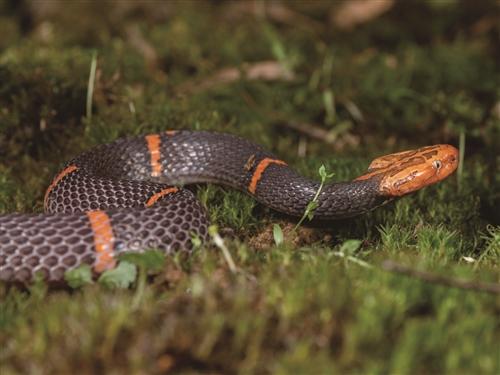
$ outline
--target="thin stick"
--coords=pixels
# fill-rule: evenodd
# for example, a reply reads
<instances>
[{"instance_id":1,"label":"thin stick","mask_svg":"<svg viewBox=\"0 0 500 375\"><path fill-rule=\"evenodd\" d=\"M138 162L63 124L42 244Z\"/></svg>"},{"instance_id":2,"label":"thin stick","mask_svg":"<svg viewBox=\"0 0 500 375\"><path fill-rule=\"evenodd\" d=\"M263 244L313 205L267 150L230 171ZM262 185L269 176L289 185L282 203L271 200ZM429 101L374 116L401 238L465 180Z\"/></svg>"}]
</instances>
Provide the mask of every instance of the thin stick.
<instances>
[{"instance_id":1,"label":"thin stick","mask_svg":"<svg viewBox=\"0 0 500 375\"><path fill-rule=\"evenodd\" d=\"M289 128L290 128L308 136L313 139L319 140L328 144L335 144L336 140L337 140L337 136L333 134L329 131L317 125L309 123L284 121L279 124Z\"/></svg>"},{"instance_id":2,"label":"thin stick","mask_svg":"<svg viewBox=\"0 0 500 375\"><path fill-rule=\"evenodd\" d=\"M446 286L469 290L485 292L495 294L500 294L500 283L490 283L460 279L447 277L433 273L417 270L400 264L389 260L387 260L382 263L382 268L387 271L393 272L420 279L427 282L437 284L441 284Z\"/></svg>"},{"instance_id":3,"label":"thin stick","mask_svg":"<svg viewBox=\"0 0 500 375\"><path fill-rule=\"evenodd\" d=\"M237 273L238 269L234 261L233 260L231 255L222 238L219 234L216 227L214 226L210 226L209 229L209 233L215 245L221 250L230 270L233 273Z\"/></svg>"},{"instance_id":4,"label":"thin stick","mask_svg":"<svg viewBox=\"0 0 500 375\"><path fill-rule=\"evenodd\" d=\"M285 127L296 131L315 140L325 143L339 149L347 145L354 146L359 144L358 138L350 133L346 132L339 132L334 129L329 130L313 123L289 121L283 118L283 115L276 113L268 113L268 115L276 121L276 125Z\"/></svg>"},{"instance_id":5,"label":"thin stick","mask_svg":"<svg viewBox=\"0 0 500 375\"><path fill-rule=\"evenodd\" d=\"M278 61L270 60L256 62L251 64L245 64L239 67L229 67L221 69L203 80L193 80L187 81L177 87L176 91L180 94L194 94L208 90L218 86L230 84L242 80L246 80L251 81L255 80L268 81L294 81L295 75L287 69Z\"/></svg>"}]
</instances>

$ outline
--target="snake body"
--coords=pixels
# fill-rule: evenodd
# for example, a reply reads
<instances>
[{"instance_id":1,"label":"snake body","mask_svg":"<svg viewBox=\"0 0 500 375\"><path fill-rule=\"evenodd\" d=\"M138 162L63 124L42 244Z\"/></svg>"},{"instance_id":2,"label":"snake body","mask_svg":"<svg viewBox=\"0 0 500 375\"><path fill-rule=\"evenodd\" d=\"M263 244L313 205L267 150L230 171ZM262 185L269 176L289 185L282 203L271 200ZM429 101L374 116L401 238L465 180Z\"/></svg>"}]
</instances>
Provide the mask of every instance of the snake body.
<instances>
[{"instance_id":1,"label":"snake body","mask_svg":"<svg viewBox=\"0 0 500 375\"><path fill-rule=\"evenodd\" d=\"M39 272L48 282L58 282L64 279L65 272L84 264L90 265L96 274L115 267L117 256L124 251L138 252L153 248L169 253L175 251L190 251L193 236L205 241L208 236L208 219L204 208L191 192L179 187L187 184L208 182L229 186L252 195L262 204L289 215L300 217L319 189L314 218L328 220L355 216L373 209L390 200L445 178L457 168L457 150L450 145L438 145L386 156L374 160L366 174L352 181L331 183L320 189L320 183L299 175L283 161L254 143L234 135L199 131L169 131L158 134L119 139L111 143L99 146L78 156L66 164L56 176L47 190L44 203L46 214L14 214L0 215L0 280L11 282L28 282Z\"/></svg>"}]
</instances>

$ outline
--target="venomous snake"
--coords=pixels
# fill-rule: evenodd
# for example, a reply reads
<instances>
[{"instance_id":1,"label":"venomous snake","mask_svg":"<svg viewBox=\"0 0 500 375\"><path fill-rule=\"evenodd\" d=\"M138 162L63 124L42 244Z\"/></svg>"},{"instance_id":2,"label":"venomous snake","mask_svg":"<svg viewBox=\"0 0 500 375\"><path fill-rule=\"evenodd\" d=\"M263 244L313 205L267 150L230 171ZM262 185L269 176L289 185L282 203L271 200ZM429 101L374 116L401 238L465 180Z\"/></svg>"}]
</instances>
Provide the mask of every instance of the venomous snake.
<instances>
[{"instance_id":1,"label":"venomous snake","mask_svg":"<svg viewBox=\"0 0 500 375\"><path fill-rule=\"evenodd\" d=\"M190 191L179 187L187 184L208 182L228 186L250 194L262 204L289 215L300 217L319 189L320 183L301 176L284 162L254 143L234 135L199 131L167 131L162 133L122 139L95 148L78 156L66 164L56 176L46 191L44 205L46 214L14 214L0 215L0 281L28 283L38 272L49 282L63 281L65 272L84 264L90 265L96 275L115 267L118 255L126 251L138 252L153 248L169 253L180 250L190 251L193 235L204 241L208 238L208 220L204 208ZM457 150L451 145L434 145L381 157L374 160L365 174L352 181L329 183L321 189L314 214L316 219L330 220L355 216L375 208L391 200L442 180L454 172L458 164Z\"/></svg>"}]
</instances>

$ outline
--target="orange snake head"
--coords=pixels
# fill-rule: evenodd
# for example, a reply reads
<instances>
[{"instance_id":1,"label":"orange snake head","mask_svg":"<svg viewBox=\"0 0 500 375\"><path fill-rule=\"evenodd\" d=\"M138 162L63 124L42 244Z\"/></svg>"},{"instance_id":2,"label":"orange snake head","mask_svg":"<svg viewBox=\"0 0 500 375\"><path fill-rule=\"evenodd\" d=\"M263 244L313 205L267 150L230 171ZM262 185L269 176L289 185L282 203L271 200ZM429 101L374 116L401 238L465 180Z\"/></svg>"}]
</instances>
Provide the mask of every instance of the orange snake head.
<instances>
[{"instance_id":1,"label":"orange snake head","mask_svg":"<svg viewBox=\"0 0 500 375\"><path fill-rule=\"evenodd\" d=\"M454 172L458 165L458 151L454 146L443 144L428 146L413 150L401 152L380 157L372 161L368 169L367 173L355 179L358 180L364 180L374 178L380 178L379 190L382 195L392 197L399 197L418 190L424 187L438 182L444 179Z\"/></svg>"}]
</instances>

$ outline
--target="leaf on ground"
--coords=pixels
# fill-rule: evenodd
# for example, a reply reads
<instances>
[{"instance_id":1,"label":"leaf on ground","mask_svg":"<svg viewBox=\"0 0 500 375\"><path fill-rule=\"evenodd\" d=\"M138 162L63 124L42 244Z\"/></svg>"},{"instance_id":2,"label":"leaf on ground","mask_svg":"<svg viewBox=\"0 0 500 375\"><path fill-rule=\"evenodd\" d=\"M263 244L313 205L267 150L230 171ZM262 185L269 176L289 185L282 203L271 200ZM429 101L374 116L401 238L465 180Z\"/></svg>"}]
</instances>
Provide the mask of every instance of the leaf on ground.
<instances>
[{"instance_id":1,"label":"leaf on ground","mask_svg":"<svg viewBox=\"0 0 500 375\"><path fill-rule=\"evenodd\" d=\"M394 0L351 0L343 2L341 6L336 9L331 18L333 22L338 28L348 30L354 28L357 24L362 24L375 19L390 9L394 4Z\"/></svg>"},{"instance_id":2,"label":"leaf on ground","mask_svg":"<svg viewBox=\"0 0 500 375\"><path fill-rule=\"evenodd\" d=\"M117 288L124 289L129 287L135 281L137 274L137 269L136 265L126 261L121 261L116 268L106 271L99 277L98 282L110 288Z\"/></svg>"},{"instance_id":3,"label":"leaf on ground","mask_svg":"<svg viewBox=\"0 0 500 375\"><path fill-rule=\"evenodd\" d=\"M278 246L282 244L284 240L283 232L279 224L274 224L273 227L273 236L275 244Z\"/></svg>"},{"instance_id":4,"label":"leaf on ground","mask_svg":"<svg viewBox=\"0 0 500 375\"><path fill-rule=\"evenodd\" d=\"M357 250L358 250L361 245L362 240L351 239L350 240L346 240L341 246L340 248L340 252L345 254L347 255L351 255Z\"/></svg>"},{"instance_id":5,"label":"leaf on ground","mask_svg":"<svg viewBox=\"0 0 500 375\"><path fill-rule=\"evenodd\" d=\"M87 284L92 284L92 271L90 265L85 264L73 269L65 272L64 278L70 287L75 289Z\"/></svg>"},{"instance_id":6,"label":"leaf on ground","mask_svg":"<svg viewBox=\"0 0 500 375\"><path fill-rule=\"evenodd\" d=\"M120 256L120 260L128 262L146 270L146 271L155 272L162 270L164 266L166 258L164 253L160 251L156 250L151 250L141 253L127 253Z\"/></svg>"}]
</instances>

